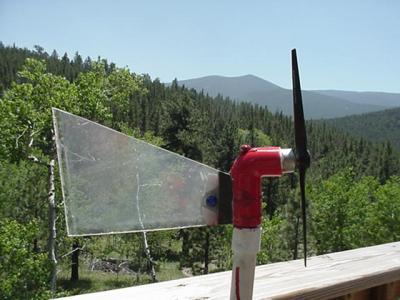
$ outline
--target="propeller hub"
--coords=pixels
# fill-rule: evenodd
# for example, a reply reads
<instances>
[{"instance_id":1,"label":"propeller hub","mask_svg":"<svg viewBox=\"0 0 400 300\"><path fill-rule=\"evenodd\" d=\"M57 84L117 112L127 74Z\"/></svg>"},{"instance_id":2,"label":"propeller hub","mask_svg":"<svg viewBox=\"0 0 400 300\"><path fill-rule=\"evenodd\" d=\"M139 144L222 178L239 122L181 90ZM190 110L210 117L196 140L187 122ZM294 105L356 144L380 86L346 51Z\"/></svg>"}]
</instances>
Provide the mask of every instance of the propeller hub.
<instances>
[{"instance_id":1,"label":"propeller hub","mask_svg":"<svg viewBox=\"0 0 400 300\"><path fill-rule=\"evenodd\" d=\"M299 169L306 169L310 167L311 160L310 155L308 150L302 153L300 151L296 151L296 149L294 149L295 161L296 167Z\"/></svg>"},{"instance_id":2,"label":"propeller hub","mask_svg":"<svg viewBox=\"0 0 400 300\"><path fill-rule=\"evenodd\" d=\"M286 174L287 173L293 173L295 170L297 164L296 162L296 158L294 150L289 148L282 148L281 151L282 172L282 173Z\"/></svg>"}]
</instances>

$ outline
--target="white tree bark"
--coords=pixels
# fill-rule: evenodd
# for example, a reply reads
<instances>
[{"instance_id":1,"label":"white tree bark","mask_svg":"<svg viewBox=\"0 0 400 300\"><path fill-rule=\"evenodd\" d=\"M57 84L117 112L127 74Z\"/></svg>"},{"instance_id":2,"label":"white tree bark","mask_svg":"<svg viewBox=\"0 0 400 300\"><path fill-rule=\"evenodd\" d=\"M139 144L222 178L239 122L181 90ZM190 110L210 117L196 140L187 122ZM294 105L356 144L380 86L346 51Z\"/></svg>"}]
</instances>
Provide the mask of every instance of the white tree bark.
<instances>
[{"instance_id":1,"label":"white tree bark","mask_svg":"<svg viewBox=\"0 0 400 300\"><path fill-rule=\"evenodd\" d=\"M49 258L52 264L51 275L51 291L54 292L56 291L56 282L57 268L56 245L56 211L55 188L55 175L54 173L55 159L51 159L50 163L48 165L48 187L49 221L49 229L48 248L48 252Z\"/></svg>"},{"instance_id":2,"label":"white tree bark","mask_svg":"<svg viewBox=\"0 0 400 300\"><path fill-rule=\"evenodd\" d=\"M48 224L49 228L48 247L48 257L52 264L51 269L51 279L50 283L51 291L54 293L56 290L57 262L58 264L56 253L56 211L55 188L55 176L54 172L55 164L55 158L51 158L49 164L33 155L29 155L27 158L35 163L48 167L48 202L49 206L48 209L49 219ZM32 148L34 140L34 135L40 131L33 131L31 124L29 127L32 131L30 134L30 141L28 145L29 148ZM55 149L55 136L52 130L52 148ZM17 137L16 144L18 147L18 139L21 137Z\"/></svg>"},{"instance_id":3,"label":"white tree bark","mask_svg":"<svg viewBox=\"0 0 400 300\"><path fill-rule=\"evenodd\" d=\"M142 232L144 247L145 254L150 266L150 271L153 283L154 282L156 282L156 274L154 266L154 262L151 256L150 248L148 244L146 231L144 230L145 228L142 220L140 208L140 199L139 195L140 195L141 188L148 186L150 185L146 184L140 184L140 177L139 172L137 169L136 177L137 185L136 200L136 204L139 220L140 223L143 230Z\"/></svg>"},{"instance_id":4,"label":"white tree bark","mask_svg":"<svg viewBox=\"0 0 400 300\"><path fill-rule=\"evenodd\" d=\"M150 265L150 272L152 279L153 283L157 281L156 276L156 274L154 266L154 262L151 256L151 254L147 239L147 235L145 231L143 231L142 234L143 234L144 248L147 259Z\"/></svg>"}]
</instances>

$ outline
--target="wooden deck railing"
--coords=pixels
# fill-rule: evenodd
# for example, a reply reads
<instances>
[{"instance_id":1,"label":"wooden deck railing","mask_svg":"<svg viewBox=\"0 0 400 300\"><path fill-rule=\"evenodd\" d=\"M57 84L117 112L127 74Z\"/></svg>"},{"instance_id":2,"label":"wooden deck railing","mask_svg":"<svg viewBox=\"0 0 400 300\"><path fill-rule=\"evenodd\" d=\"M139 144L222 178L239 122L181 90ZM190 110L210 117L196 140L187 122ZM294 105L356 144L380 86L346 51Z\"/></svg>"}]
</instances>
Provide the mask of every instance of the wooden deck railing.
<instances>
[{"instance_id":1,"label":"wooden deck railing","mask_svg":"<svg viewBox=\"0 0 400 300\"><path fill-rule=\"evenodd\" d=\"M400 299L400 242L311 257L308 261L307 269L303 265L303 260L299 260L258 266L256 270L253 299L329 299L340 300L351 299L364 300L368 299L387 300L395 300ZM194 300L207 299L229 299L231 272L222 272L207 275L192 277L176 280L126 288L65 298L70 300L137 299L153 300L176 299Z\"/></svg>"}]
</instances>

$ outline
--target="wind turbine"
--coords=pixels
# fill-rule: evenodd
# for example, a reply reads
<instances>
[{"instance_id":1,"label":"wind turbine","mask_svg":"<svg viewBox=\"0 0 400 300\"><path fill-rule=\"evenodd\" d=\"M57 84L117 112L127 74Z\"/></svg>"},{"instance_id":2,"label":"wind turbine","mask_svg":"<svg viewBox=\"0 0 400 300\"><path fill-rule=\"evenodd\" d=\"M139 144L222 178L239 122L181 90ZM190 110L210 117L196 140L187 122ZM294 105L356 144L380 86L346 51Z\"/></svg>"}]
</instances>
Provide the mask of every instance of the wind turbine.
<instances>
[{"instance_id":1,"label":"wind turbine","mask_svg":"<svg viewBox=\"0 0 400 300\"><path fill-rule=\"evenodd\" d=\"M295 149L283 149L279 147L262 147L252 148L248 145L242 145L238 156L234 162L229 174L126 135L96 123L53 107L53 120L54 124L68 235L73 236L98 235L121 233L150 231L201 226L213 226L223 224L233 224L234 228L232 239L233 261L231 292L231 299L252 299L256 255L260 248L261 225L261 178L266 177L278 177L292 172L297 168L299 173L303 222L304 264L307 256L306 237L305 173L310 164L310 158L307 148L307 141L296 52L293 48L292 56L293 96L295 143Z\"/></svg>"}]
</instances>

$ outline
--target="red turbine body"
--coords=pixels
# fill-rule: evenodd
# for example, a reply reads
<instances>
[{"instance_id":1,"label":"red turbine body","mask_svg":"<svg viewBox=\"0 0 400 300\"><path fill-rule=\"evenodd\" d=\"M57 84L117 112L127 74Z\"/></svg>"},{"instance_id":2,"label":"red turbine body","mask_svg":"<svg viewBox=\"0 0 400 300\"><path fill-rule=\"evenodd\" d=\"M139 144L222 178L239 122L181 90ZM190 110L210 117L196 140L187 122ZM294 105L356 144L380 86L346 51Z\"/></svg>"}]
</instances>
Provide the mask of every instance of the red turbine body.
<instances>
[{"instance_id":1,"label":"red turbine body","mask_svg":"<svg viewBox=\"0 0 400 300\"><path fill-rule=\"evenodd\" d=\"M261 177L279 177L284 173L282 165L282 153L280 147L266 147L252 148L248 145L241 145L240 154L234 162L230 171L233 188L233 223L236 228L254 228L259 226L261 222Z\"/></svg>"}]
</instances>

